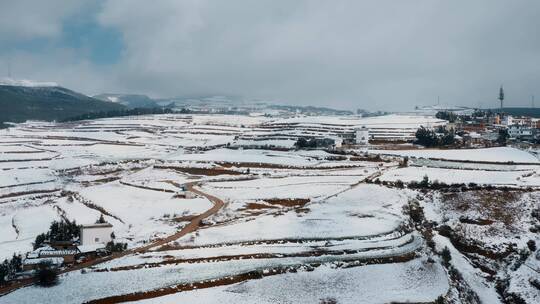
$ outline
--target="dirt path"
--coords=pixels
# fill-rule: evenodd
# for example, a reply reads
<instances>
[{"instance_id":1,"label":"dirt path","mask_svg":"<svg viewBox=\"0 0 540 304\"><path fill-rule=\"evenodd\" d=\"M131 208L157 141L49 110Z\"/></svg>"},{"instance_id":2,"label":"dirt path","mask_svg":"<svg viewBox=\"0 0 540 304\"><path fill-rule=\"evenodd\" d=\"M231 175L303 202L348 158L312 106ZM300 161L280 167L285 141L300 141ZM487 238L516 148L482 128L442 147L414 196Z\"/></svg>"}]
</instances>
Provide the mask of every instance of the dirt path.
<instances>
[{"instance_id":1,"label":"dirt path","mask_svg":"<svg viewBox=\"0 0 540 304\"><path fill-rule=\"evenodd\" d=\"M93 266L119 258L135 253L141 253L176 240L198 229L202 220L215 214L224 206L224 202L217 197L210 195L199 190L194 187L198 182L192 182L185 185L187 190L201 196L205 197L212 202L214 206L203 213L191 219L190 223L174 234L164 238L156 240L144 246L135 248L119 253L115 253L111 255L101 258L79 264L60 271L61 274L70 272ZM7 286L0 288L0 296L7 294L17 289L30 285L34 283L34 279L24 279Z\"/></svg>"},{"instance_id":2,"label":"dirt path","mask_svg":"<svg viewBox=\"0 0 540 304\"><path fill-rule=\"evenodd\" d=\"M324 199L321 200L324 201L337 196L358 186L367 182L367 181L371 181L381 176L386 170L397 168L397 166L386 166L388 167L377 168L377 171L368 176L367 176L363 178L357 182L350 185L350 186L343 190L339 191L324 198Z\"/></svg>"},{"instance_id":3,"label":"dirt path","mask_svg":"<svg viewBox=\"0 0 540 304\"><path fill-rule=\"evenodd\" d=\"M210 195L199 190L194 187L196 183L194 182L186 184L187 190L192 192L198 195L205 197L212 202L214 206L203 213L195 217L191 220L189 224L176 233L163 239L157 240L145 246L134 249L133 252L142 252L147 251L153 248L164 245L170 242L178 239L198 229L202 220L213 215L219 211L224 205L224 201L217 197Z\"/></svg>"}]
</instances>

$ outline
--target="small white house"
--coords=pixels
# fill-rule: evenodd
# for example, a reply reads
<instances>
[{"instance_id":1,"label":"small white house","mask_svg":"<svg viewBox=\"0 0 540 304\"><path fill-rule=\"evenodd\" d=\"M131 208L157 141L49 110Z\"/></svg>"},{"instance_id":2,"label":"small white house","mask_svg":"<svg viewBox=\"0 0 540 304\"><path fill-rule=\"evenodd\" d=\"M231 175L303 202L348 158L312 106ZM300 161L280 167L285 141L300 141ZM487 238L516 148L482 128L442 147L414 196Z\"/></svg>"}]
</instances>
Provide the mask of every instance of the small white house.
<instances>
[{"instance_id":1,"label":"small white house","mask_svg":"<svg viewBox=\"0 0 540 304\"><path fill-rule=\"evenodd\" d=\"M339 137L335 137L331 139L335 140L334 141L334 147L337 148L341 148L343 144L343 139Z\"/></svg>"},{"instance_id":2,"label":"small white house","mask_svg":"<svg viewBox=\"0 0 540 304\"><path fill-rule=\"evenodd\" d=\"M359 145L367 145L369 142L369 129L364 126L360 127L362 128L356 128L355 131L355 143Z\"/></svg>"},{"instance_id":3,"label":"small white house","mask_svg":"<svg viewBox=\"0 0 540 304\"><path fill-rule=\"evenodd\" d=\"M180 190L175 193L174 198L178 198L191 199L196 198L196 194L188 190L187 189L186 187L182 186Z\"/></svg>"},{"instance_id":4,"label":"small white house","mask_svg":"<svg viewBox=\"0 0 540 304\"><path fill-rule=\"evenodd\" d=\"M87 245L106 244L112 240L111 235L113 231L112 228L113 226L109 223L95 223L97 224L86 225L82 225L80 231L80 235L81 245L85 246Z\"/></svg>"}]
</instances>

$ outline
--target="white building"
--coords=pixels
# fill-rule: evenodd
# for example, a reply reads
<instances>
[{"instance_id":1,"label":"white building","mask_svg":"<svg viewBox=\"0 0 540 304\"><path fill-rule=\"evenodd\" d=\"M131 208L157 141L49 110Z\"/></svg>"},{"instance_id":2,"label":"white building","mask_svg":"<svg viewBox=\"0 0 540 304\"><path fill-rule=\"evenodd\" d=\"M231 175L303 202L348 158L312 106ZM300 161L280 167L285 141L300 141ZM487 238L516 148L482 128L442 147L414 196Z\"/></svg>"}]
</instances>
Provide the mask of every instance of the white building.
<instances>
[{"instance_id":1,"label":"white building","mask_svg":"<svg viewBox=\"0 0 540 304\"><path fill-rule=\"evenodd\" d=\"M342 147L343 143L343 139L339 137L334 137L332 138L334 141L334 146L335 148L339 148Z\"/></svg>"},{"instance_id":2,"label":"white building","mask_svg":"<svg viewBox=\"0 0 540 304\"><path fill-rule=\"evenodd\" d=\"M113 232L111 223L96 223L98 224L84 225L82 226L80 231L81 245L85 246L87 245L106 244L112 240L111 234Z\"/></svg>"},{"instance_id":3,"label":"white building","mask_svg":"<svg viewBox=\"0 0 540 304\"><path fill-rule=\"evenodd\" d=\"M362 128L356 128L355 131L355 143L359 145L367 145L369 142L369 129L368 129L364 126L360 127Z\"/></svg>"},{"instance_id":4,"label":"white building","mask_svg":"<svg viewBox=\"0 0 540 304\"><path fill-rule=\"evenodd\" d=\"M513 125L508 128L509 137L515 139L515 138L532 137L533 135L533 131L531 128L519 125Z\"/></svg>"},{"instance_id":5,"label":"white building","mask_svg":"<svg viewBox=\"0 0 540 304\"><path fill-rule=\"evenodd\" d=\"M513 125L513 120L512 116L508 115L507 115L503 117L501 121L501 124L507 126Z\"/></svg>"}]
</instances>

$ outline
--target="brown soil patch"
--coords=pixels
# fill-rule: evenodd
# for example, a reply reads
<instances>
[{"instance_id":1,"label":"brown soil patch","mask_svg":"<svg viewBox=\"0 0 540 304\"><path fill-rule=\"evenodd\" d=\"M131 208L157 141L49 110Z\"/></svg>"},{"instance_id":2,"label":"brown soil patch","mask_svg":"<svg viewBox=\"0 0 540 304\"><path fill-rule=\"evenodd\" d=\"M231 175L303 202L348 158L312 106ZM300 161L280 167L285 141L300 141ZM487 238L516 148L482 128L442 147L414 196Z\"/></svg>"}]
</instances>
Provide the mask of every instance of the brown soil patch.
<instances>
[{"instance_id":1,"label":"brown soil patch","mask_svg":"<svg viewBox=\"0 0 540 304\"><path fill-rule=\"evenodd\" d=\"M494 260L499 260L504 258L513 252L508 248L503 251L495 251L488 248L483 244L478 243L473 240L469 240L461 236L457 233L443 226L439 230L439 234L449 239L454 247L459 251L466 254L475 254Z\"/></svg>"},{"instance_id":2,"label":"brown soil patch","mask_svg":"<svg viewBox=\"0 0 540 304\"><path fill-rule=\"evenodd\" d=\"M154 166L154 168L159 169L168 169L190 174L193 175L204 175L208 176L227 175L242 175L243 173L242 172L224 169L216 168L201 168L185 167L163 166Z\"/></svg>"},{"instance_id":3,"label":"brown soil patch","mask_svg":"<svg viewBox=\"0 0 540 304\"><path fill-rule=\"evenodd\" d=\"M102 184L112 182L121 179L120 177L105 177L107 178L103 178L90 181L83 181L80 183L84 186L89 186L98 184Z\"/></svg>"},{"instance_id":4,"label":"brown soil patch","mask_svg":"<svg viewBox=\"0 0 540 304\"><path fill-rule=\"evenodd\" d=\"M307 199L299 198L297 199L265 199L266 202L272 205L279 205L285 207L303 207L308 203L310 202L310 199Z\"/></svg>"},{"instance_id":5,"label":"brown soil patch","mask_svg":"<svg viewBox=\"0 0 540 304\"><path fill-rule=\"evenodd\" d=\"M520 220L520 216L523 212L517 203L523 194L518 191L502 191L498 190L492 191L480 190L482 191L473 191L453 193L446 193L442 196L444 205L443 208L452 212L460 213L469 212L479 213L486 224L486 221L497 222L502 222L507 226L511 226Z\"/></svg>"},{"instance_id":6,"label":"brown soil patch","mask_svg":"<svg viewBox=\"0 0 540 304\"><path fill-rule=\"evenodd\" d=\"M264 204L253 202L245 204L245 208L240 209L240 211L248 210L252 210L269 209L277 209L278 207L265 204Z\"/></svg>"},{"instance_id":7,"label":"brown soil patch","mask_svg":"<svg viewBox=\"0 0 540 304\"><path fill-rule=\"evenodd\" d=\"M46 194L60 191L62 189L53 189L49 190L38 190L19 192L15 192L3 195L0 195L0 199L10 198L20 196L26 195L41 194Z\"/></svg>"}]
</instances>

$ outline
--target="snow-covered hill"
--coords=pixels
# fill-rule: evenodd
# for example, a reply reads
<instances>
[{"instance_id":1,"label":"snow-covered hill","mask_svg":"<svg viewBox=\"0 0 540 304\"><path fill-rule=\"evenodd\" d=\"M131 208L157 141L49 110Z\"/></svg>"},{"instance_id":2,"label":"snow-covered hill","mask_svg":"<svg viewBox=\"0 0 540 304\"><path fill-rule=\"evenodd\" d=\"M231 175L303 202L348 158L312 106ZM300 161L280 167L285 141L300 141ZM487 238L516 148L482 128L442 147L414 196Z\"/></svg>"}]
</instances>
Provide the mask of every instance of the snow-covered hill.
<instances>
[{"instance_id":1,"label":"snow-covered hill","mask_svg":"<svg viewBox=\"0 0 540 304\"><path fill-rule=\"evenodd\" d=\"M40 82L31 80L21 79L5 78L1 78L0 81L0 85L7 86L11 86L32 87L56 87L60 86L57 83L53 82Z\"/></svg>"}]
</instances>

